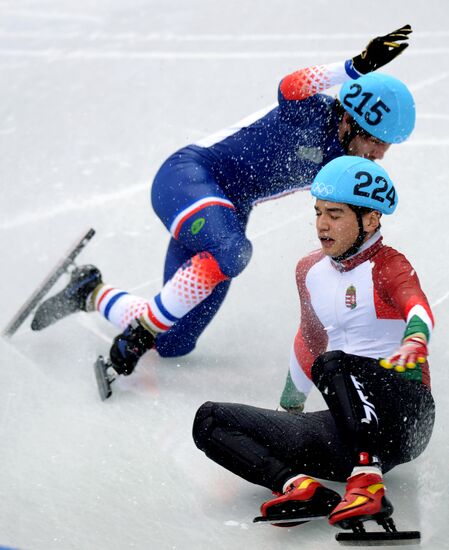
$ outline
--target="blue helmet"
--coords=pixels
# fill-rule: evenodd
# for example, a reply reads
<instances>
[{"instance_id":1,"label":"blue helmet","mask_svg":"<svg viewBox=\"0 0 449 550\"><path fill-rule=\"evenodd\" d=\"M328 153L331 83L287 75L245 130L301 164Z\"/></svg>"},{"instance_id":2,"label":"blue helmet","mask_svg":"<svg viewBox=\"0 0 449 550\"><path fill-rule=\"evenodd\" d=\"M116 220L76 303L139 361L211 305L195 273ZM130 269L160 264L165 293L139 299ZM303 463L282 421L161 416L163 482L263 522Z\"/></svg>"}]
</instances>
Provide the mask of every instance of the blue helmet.
<instances>
[{"instance_id":1,"label":"blue helmet","mask_svg":"<svg viewBox=\"0 0 449 550\"><path fill-rule=\"evenodd\" d=\"M352 116L362 129L381 141L388 143L400 143L407 139L413 130L415 123L415 106L412 94L404 83L389 75L378 73L369 73L356 80L347 81L340 89L339 98L344 109Z\"/></svg>"},{"instance_id":2,"label":"blue helmet","mask_svg":"<svg viewBox=\"0 0 449 550\"><path fill-rule=\"evenodd\" d=\"M393 213L396 208L398 201L396 190L386 171L375 162L358 156L342 156L334 159L322 167L314 179L311 189L312 195L318 199L368 208L388 215Z\"/></svg>"}]
</instances>

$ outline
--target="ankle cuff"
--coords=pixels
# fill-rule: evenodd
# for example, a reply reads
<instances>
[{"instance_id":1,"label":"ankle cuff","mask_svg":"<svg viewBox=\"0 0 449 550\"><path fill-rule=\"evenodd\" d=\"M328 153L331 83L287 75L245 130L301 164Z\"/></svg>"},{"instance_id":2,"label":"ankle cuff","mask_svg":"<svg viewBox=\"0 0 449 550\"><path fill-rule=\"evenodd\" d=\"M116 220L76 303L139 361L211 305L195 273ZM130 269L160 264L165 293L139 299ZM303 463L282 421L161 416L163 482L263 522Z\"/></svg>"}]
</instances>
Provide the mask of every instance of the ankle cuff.
<instances>
[{"instance_id":1,"label":"ankle cuff","mask_svg":"<svg viewBox=\"0 0 449 550\"><path fill-rule=\"evenodd\" d=\"M97 306L96 302L98 294L102 288L106 286L105 284L101 282L95 288L91 293L89 293L86 299L85 306L87 312L91 312L96 310Z\"/></svg>"},{"instance_id":2,"label":"ankle cuff","mask_svg":"<svg viewBox=\"0 0 449 550\"><path fill-rule=\"evenodd\" d=\"M376 474L380 476L382 476L382 472L380 468L375 466L357 466L355 467L354 467L351 473L350 477L361 474Z\"/></svg>"}]
</instances>

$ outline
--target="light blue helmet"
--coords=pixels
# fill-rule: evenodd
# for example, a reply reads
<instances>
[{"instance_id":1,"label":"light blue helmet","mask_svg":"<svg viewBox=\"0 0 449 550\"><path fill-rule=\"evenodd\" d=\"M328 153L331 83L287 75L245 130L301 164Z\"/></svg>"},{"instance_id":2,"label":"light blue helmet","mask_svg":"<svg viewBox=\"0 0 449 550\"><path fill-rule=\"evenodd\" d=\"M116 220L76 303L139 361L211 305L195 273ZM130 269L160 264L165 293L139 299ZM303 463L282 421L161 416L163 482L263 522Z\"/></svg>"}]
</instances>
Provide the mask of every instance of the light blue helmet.
<instances>
[{"instance_id":1,"label":"light blue helmet","mask_svg":"<svg viewBox=\"0 0 449 550\"><path fill-rule=\"evenodd\" d=\"M393 213L396 208L398 201L396 190L386 171L375 162L358 156L342 156L334 159L325 165L318 173L314 179L311 189L312 195L318 199L368 208L388 215Z\"/></svg>"},{"instance_id":2,"label":"light blue helmet","mask_svg":"<svg viewBox=\"0 0 449 550\"><path fill-rule=\"evenodd\" d=\"M404 83L389 75L378 73L369 73L356 80L347 81L340 89L339 98L344 109L352 116L362 129L383 142L390 143L400 143L407 139L414 128L416 115L414 102L412 94Z\"/></svg>"}]
</instances>

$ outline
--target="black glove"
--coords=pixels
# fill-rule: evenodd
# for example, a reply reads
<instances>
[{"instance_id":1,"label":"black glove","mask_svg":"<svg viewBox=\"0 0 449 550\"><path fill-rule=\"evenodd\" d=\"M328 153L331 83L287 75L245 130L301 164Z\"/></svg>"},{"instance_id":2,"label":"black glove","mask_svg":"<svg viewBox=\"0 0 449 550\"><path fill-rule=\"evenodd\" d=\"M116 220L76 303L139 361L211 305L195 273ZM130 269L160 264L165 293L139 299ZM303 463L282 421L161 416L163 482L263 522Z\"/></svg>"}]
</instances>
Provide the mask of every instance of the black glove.
<instances>
[{"instance_id":1,"label":"black glove","mask_svg":"<svg viewBox=\"0 0 449 550\"><path fill-rule=\"evenodd\" d=\"M370 41L361 54L352 59L354 69L361 74L365 74L374 71L390 62L405 50L409 44L401 41L406 41L413 30L410 25L406 25L384 36L377 37Z\"/></svg>"},{"instance_id":2,"label":"black glove","mask_svg":"<svg viewBox=\"0 0 449 550\"><path fill-rule=\"evenodd\" d=\"M141 325L138 320L134 320L125 330L125 331L114 338L113 344L110 350L110 358L112 365L118 374L128 375L132 373L139 359L145 352L153 347L155 339L155 335Z\"/></svg>"}]
</instances>

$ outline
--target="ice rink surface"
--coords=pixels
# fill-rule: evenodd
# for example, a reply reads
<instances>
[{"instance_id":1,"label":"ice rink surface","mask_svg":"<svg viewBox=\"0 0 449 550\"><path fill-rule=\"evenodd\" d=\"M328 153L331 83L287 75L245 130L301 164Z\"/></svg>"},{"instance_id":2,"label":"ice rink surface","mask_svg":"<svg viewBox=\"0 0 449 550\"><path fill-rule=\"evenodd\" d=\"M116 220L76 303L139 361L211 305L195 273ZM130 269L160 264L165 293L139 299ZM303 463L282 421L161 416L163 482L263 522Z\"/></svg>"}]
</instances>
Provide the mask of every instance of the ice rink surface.
<instances>
[{"instance_id":1,"label":"ice rink surface","mask_svg":"<svg viewBox=\"0 0 449 550\"><path fill-rule=\"evenodd\" d=\"M385 476L399 529L422 529L422 549L448 548L448 489L449 353L448 163L449 5L445 0L356 2L352 0L279 1L233 0L0 0L0 179L2 191L0 233L2 255L0 324L2 328L82 231L92 226L98 232L79 260L98 264L107 282L148 297L161 286L162 263L169 236L151 209L148 195L153 174L169 153L276 101L279 79L299 67L342 60L359 53L370 39L410 22L414 29L410 48L384 71L404 79L414 92L418 111L416 131L407 143L393 147L383 162L399 189L400 203L396 214L382 224L385 241L409 255L433 307L437 324L431 344L431 369L438 416L430 446L416 462L398 468ZM28 321L11 340L1 340L0 433L0 543L25 550L191 550L253 548L259 550L336 548L335 530L323 522L290 529L253 526L252 519L270 492L240 479L208 460L193 444L190 427L197 407L207 400L242 402L274 409L283 385L299 312L293 272L298 259L316 247L312 201L306 192L257 206L247 229L255 249L252 263L234 283L226 303L191 356L163 361L151 351L106 404L98 399L92 364L98 354L107 352L116 330L97 315L78 314L40 333L31 333ZM315 390L307 406L309 411L324 404Z\"/></svg>"}]
</instances>

